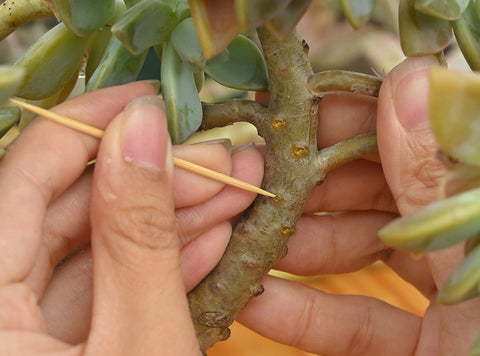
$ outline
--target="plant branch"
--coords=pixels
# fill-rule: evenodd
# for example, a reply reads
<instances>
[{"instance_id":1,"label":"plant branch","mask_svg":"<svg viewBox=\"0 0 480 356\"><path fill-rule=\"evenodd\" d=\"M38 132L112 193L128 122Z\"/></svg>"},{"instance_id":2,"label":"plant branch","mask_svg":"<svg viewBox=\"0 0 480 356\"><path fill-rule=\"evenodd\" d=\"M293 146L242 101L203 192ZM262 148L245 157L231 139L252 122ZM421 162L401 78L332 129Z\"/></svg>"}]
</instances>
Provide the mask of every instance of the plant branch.
<instances>
[{"instance_id":1,"label":"plant branch","mask_svg":"<svg viewBox=\"0 0 480 356\"><path fill-rule=\"evenodd\" d=\"M54 17L54 14L47 0L7 0L2 4L0 6L0 41L2 40L21 26L34 20L49 17Z\"/></svg>"},{"instance_id":2,"label":"plant branch","mask_svg":"<svg viewBox=\"0 0 480 356\"><path fill-rule=\"evenodd\" d=\"M318 172L323 176L328 172L353 160L360 158L366 154L376 152L378 148L377 147L376 132L371 132L373 133L362 134L338 143L332 146L324 148L318 152L317 158Z\"/></svg>"},{"instance_id":3,"label":"plant branch","mask_svg":"<svg viewBox=\"0 0 480 356\"><path fill-rule=\"evenodd\" d=\"M267 108L260 103L249 100L231 100L221 103L202 103L203 111L203 117L201 129L205 130L217 127L223 127L238 122L248 122L256 126L259 126L261 122L265 117Z\"/></svg>"}]
</instances>

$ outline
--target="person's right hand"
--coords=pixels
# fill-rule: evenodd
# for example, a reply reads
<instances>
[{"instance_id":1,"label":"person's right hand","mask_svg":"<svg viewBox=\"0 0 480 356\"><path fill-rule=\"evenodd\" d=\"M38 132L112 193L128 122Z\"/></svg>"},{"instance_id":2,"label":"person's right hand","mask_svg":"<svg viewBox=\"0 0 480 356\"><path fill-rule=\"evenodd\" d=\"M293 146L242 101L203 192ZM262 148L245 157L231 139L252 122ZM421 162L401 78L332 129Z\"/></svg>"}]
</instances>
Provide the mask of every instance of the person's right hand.
<instances>
[{"instance_id":1,"label":"person's right hand","mask_svg":"<svg viewBox=\"0 0 480 356\"><path fill-rule=\"evenodd\" d=\"M352 162L329 173L326 182L314 191L297 226L297 233L289 240L287 256L278 263L275 268L300 275L343 273L357 270L381 259L425 295L432 302L422 318L370 297L347 295L339 296L329 295L292 281L269 277L264 280L265 293L252 299L240 314L238 320L255 331L276 341L326 356L341 355L402 355L467 355L480 330L480 302L478 298L453 306L442 306L435 301L438 290L463 258L463 247L459 246L413 258L409 252L389 248L378 238L377 231L394 218L414 212L437 198L439 181L444 173L444 168L436 158L437 145L430 131L428 121L428 69L437 63L434 58L411 58L400 64L387 75L377 100L348 94L327 96L320 102L318 141L321 148L358 134L377 130L379 156ZM343 213L330 215L311 215L318 211Z\"/></svg>"}]
</instances>

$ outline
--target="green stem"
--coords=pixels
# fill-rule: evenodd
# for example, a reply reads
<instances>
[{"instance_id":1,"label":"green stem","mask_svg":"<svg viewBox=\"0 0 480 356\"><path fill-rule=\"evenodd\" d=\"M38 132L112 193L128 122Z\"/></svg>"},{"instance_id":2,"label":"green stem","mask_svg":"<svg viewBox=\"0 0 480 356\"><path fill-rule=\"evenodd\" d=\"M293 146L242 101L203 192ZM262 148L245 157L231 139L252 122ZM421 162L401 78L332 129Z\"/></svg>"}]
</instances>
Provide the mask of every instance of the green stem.
<instances>
[{"instance_id":1,"label":"green stem","mask_svg":"<svg viewBox=\"0 0 480 356\"><path fill-rule=\"evenodd\" d=\"M329 147L327 147L318 152L318 171L323 175L330 171L343 165L353 160L360 158L366 154L377 151L377 137L375 132L367 133L368 134L359 135L341 142Z\"/></svg>"},{"instance_id":2,"label":"green stem","mask_svg":"<svg viewBox=\"0 0 480 356\"><path fill-rule=\"evenodd\" d=\"M54 17L54 13L50 7L48 1L44 0L7 0L2 4L0 6L0 41L2 40L18 28L25 24L37 19L49 17Z\"/></svg>"}]
</instances>

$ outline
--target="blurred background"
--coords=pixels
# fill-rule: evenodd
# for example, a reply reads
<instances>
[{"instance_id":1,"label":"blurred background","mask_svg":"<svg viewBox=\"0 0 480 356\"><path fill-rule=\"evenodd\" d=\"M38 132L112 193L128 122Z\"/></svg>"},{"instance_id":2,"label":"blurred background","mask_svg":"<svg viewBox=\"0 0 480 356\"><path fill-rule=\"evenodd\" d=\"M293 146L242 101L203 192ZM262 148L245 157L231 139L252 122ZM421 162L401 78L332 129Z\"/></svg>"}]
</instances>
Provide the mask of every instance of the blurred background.
<instances>
[{"instance_id":1,"label":"blurred background","mask_svg":"<svg viewBox=\"0 0 480 356\"><path fill-rule=\"evenodd\" d=\"M338 0L314 0L298 26L298 30L310 46L309 54L314 70L319 71L327 69L345 69L383 76L404 58L398 39L398 23L397 16L398 0L378 0L373 19L360 30L354 30L343 15ZM300 277L274 271L271 273L281 277L291 279L328 293L341 294L356 294L372 296L419 315L423 314L429 302L410 285L402 280L383 264L377 263L353 273L312 277ZM208 354L212 356L276 355L287 356L310 354L266 340L234 322L230 339L217 344ZM49 28L56 24L56 19L44 19L25 25L0 43L0 64L13 63L25 50L31 44ZM230 137L235 144L261 140L256 134L255 129L246 123L196 136L188 142L210 139L221 136ZM237 97L252 97L252 93L248 93L226 88L207 80L201 94L203 101L214 101ZM449 67L467 71L466 64L454 43L446 52ZM153 53L140 76L142 79L158 77L160 64Z\"/></svg>"}]
</instances>

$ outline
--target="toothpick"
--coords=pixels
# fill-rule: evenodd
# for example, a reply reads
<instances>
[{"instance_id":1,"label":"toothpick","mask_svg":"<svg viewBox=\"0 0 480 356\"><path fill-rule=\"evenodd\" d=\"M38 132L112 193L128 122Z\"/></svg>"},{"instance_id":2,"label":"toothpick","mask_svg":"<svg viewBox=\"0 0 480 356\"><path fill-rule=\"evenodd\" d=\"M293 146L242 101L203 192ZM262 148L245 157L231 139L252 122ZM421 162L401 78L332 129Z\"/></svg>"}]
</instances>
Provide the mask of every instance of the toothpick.
<instances>
[{"instance_id":1,"label":"toothpick","mask_svg":"<svg viewBox=\"0 0 480 356\"><path fill-rule=\"evenodd\" d=\"M245 190L253 192L274 198L276 197L276 195L253 185L229 176L190 162L173 156L173 161L174 165L181 168L229 185ZM95 127L89 125L64 116L25 102L10 98L11 102L32 112L60 124L97 138L102 139L104 131Z\"/></svg>"}]
</instances>

